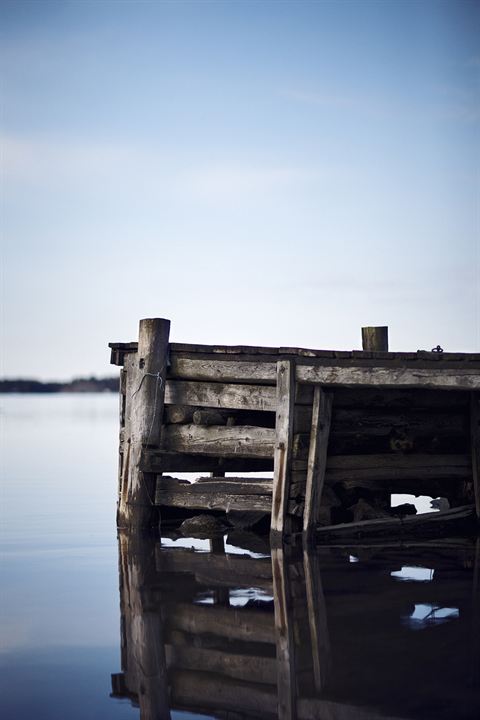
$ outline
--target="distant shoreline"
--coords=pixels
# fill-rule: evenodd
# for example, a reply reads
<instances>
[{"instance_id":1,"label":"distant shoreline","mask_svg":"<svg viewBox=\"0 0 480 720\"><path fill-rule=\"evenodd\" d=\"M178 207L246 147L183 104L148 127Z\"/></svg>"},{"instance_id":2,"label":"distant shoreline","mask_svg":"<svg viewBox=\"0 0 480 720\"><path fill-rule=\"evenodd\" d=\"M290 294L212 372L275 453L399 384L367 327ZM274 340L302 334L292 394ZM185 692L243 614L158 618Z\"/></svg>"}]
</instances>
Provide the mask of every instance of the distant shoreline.
<instances>
[{"instance_id":1,"label":"distant shoreline","mask_svg":"<svg viewBox=\"0 0 480 720\"><path fill-rule=\"evenodd\" d=\"M91 377L87 378L77 378L67 382L46 382L38 380L26 379L6 379L0 380L0 394L21 393L35 393L39 394L56 393L116 393L119 389L119 382L118 378L100 378Z\"/></svg>"}]
</instances>

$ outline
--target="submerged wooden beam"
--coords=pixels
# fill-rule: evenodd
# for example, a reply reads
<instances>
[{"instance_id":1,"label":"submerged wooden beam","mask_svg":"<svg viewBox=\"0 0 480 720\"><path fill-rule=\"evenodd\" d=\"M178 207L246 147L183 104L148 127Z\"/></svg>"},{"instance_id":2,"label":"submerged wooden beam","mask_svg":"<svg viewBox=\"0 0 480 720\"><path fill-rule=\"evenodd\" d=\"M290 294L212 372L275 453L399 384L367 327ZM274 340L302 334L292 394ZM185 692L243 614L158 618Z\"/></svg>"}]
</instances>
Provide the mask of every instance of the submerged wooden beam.
<instances>
[{"instance_id":1,"label":"submerged wooden beam","mask_svg":"<svg viewBox=\"0 0 480 720\"><path fill-rule=\"evenodd\" d=\"M377 538L398 536L411 537L453 535L457 533L471 532L475 529L476 521L476 515L474 505L454 508L446 511L428 513L400 518L389 518L347 523L317 528L316 537L320 542L327 541L334 541L347 538L353 540L357 538Z\"/></svg>"},{"instance_id":2,"label":"submerged wooden beam","mask_svg":"<svg viewBox=\"0 0 480 720\"><path fill-rule=\"evenodd\" d=\"M303 531L308 534L312 532L319 520L323 487L327 460L327 449L330 430L332 407L332 395L324 392L319 386L315 387L313 405L309 453L308 457L304 513L303 518Z\"/></svg>"},{"instance_id":3,"label":"submerged wooden beam","mask_svg":"<svg viewBox=\"0 0 480 720\"><path fill-rule=\"evenodd\" d=\"M273 490L271 514L271 532L283 534L287 510L289 495L290 469L292 453L293 427L293 413L295 394L295 366L293 361L282 361L277 363L277 403L275 437Z\"/></svg>"}]
</instances>

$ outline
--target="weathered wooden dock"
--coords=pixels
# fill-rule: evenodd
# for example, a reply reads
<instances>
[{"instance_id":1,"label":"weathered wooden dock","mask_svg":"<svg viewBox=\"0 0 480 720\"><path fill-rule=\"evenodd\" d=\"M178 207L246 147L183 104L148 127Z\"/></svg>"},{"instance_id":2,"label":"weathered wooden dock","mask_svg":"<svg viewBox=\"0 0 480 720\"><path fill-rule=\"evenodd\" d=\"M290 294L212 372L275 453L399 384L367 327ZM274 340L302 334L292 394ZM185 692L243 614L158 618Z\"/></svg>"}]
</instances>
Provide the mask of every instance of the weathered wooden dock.
<instances>
[{"instance_id":1,"label":"weathered wooden dock","mask_svg":"<svg viewBox=\"0 0 480 720\"><path fill-rule=\"evenodd\" d=\"M112 364L121 366L120 401L120 443L118 527L151 527L169 516L173 508L188 511L263 512L271 515L271 532L282 536L301 530L308 537L319 528L329 528L335 523L359 519L351 508L363 497L378 508L389 508L392 492L447 498L456 517L480 517L480 354L451 353L438 351L388 352L386 328L363 328L363 350L344 351L238 346L195 345L169 342L170 322L164 319L142 319L137 343L110 343ZM392 525L383 531L387 534L416 523L392 519ZM173 477L171 473L195 473L195 483Z\"/></svg>"}]
</instances>

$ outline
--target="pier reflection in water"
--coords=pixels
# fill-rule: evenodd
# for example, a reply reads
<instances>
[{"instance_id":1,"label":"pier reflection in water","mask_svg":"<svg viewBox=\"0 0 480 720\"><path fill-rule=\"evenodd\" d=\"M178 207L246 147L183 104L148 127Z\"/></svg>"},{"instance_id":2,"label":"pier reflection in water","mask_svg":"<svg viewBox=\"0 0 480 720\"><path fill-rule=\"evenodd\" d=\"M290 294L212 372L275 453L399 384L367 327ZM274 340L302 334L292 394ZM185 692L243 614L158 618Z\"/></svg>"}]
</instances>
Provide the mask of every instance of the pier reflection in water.
<instances>
[{"instance_id":1,"label":"pier reflection in water","mask_svg":"<svg viewBox=\"0 0 480 720\"><path fill-rule=\"evenodd\" d=\"M193 717L210 717L236 720L281 718L287 720L374 720L378 718L464 720L480 717L480 609L479 544L447 540L436 545L332 547L307 551L292 548L272 550L258 538L204 540L202 552L170 542L121 535L119 543L122 673L111 676L113 696L130 698L140 709L140 720L165 720L174 709L194 713ZM195 545L198 541L182 541L182 545Z\"/></svg>"}]
</instances>

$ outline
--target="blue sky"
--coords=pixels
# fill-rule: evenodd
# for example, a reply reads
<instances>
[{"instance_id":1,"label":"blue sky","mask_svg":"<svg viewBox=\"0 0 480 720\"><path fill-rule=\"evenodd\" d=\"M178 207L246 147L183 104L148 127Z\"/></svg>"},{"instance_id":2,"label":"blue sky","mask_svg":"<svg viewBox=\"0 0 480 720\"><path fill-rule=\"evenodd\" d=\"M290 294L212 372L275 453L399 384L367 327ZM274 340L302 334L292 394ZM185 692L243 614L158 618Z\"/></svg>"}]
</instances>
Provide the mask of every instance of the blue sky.
<instances>
[{"instance_id":1,"label":"blue sky","mask_svg":"<svg viewBox=\"0 0 480 720\"><path fill-rule=\"evenodd\" d=\"M16 2L0 2L3 295L3 375L65 378L80 374L109 374L107 341L136 339L139 317L170 317L173 341L289 345L348 349L361 347L360 326L388 323L392 350L429 349L438 343L450 351L480 351L479 148L480 100L480 3L472 1L198 2Z\"/></svg>"}]
</instances>

